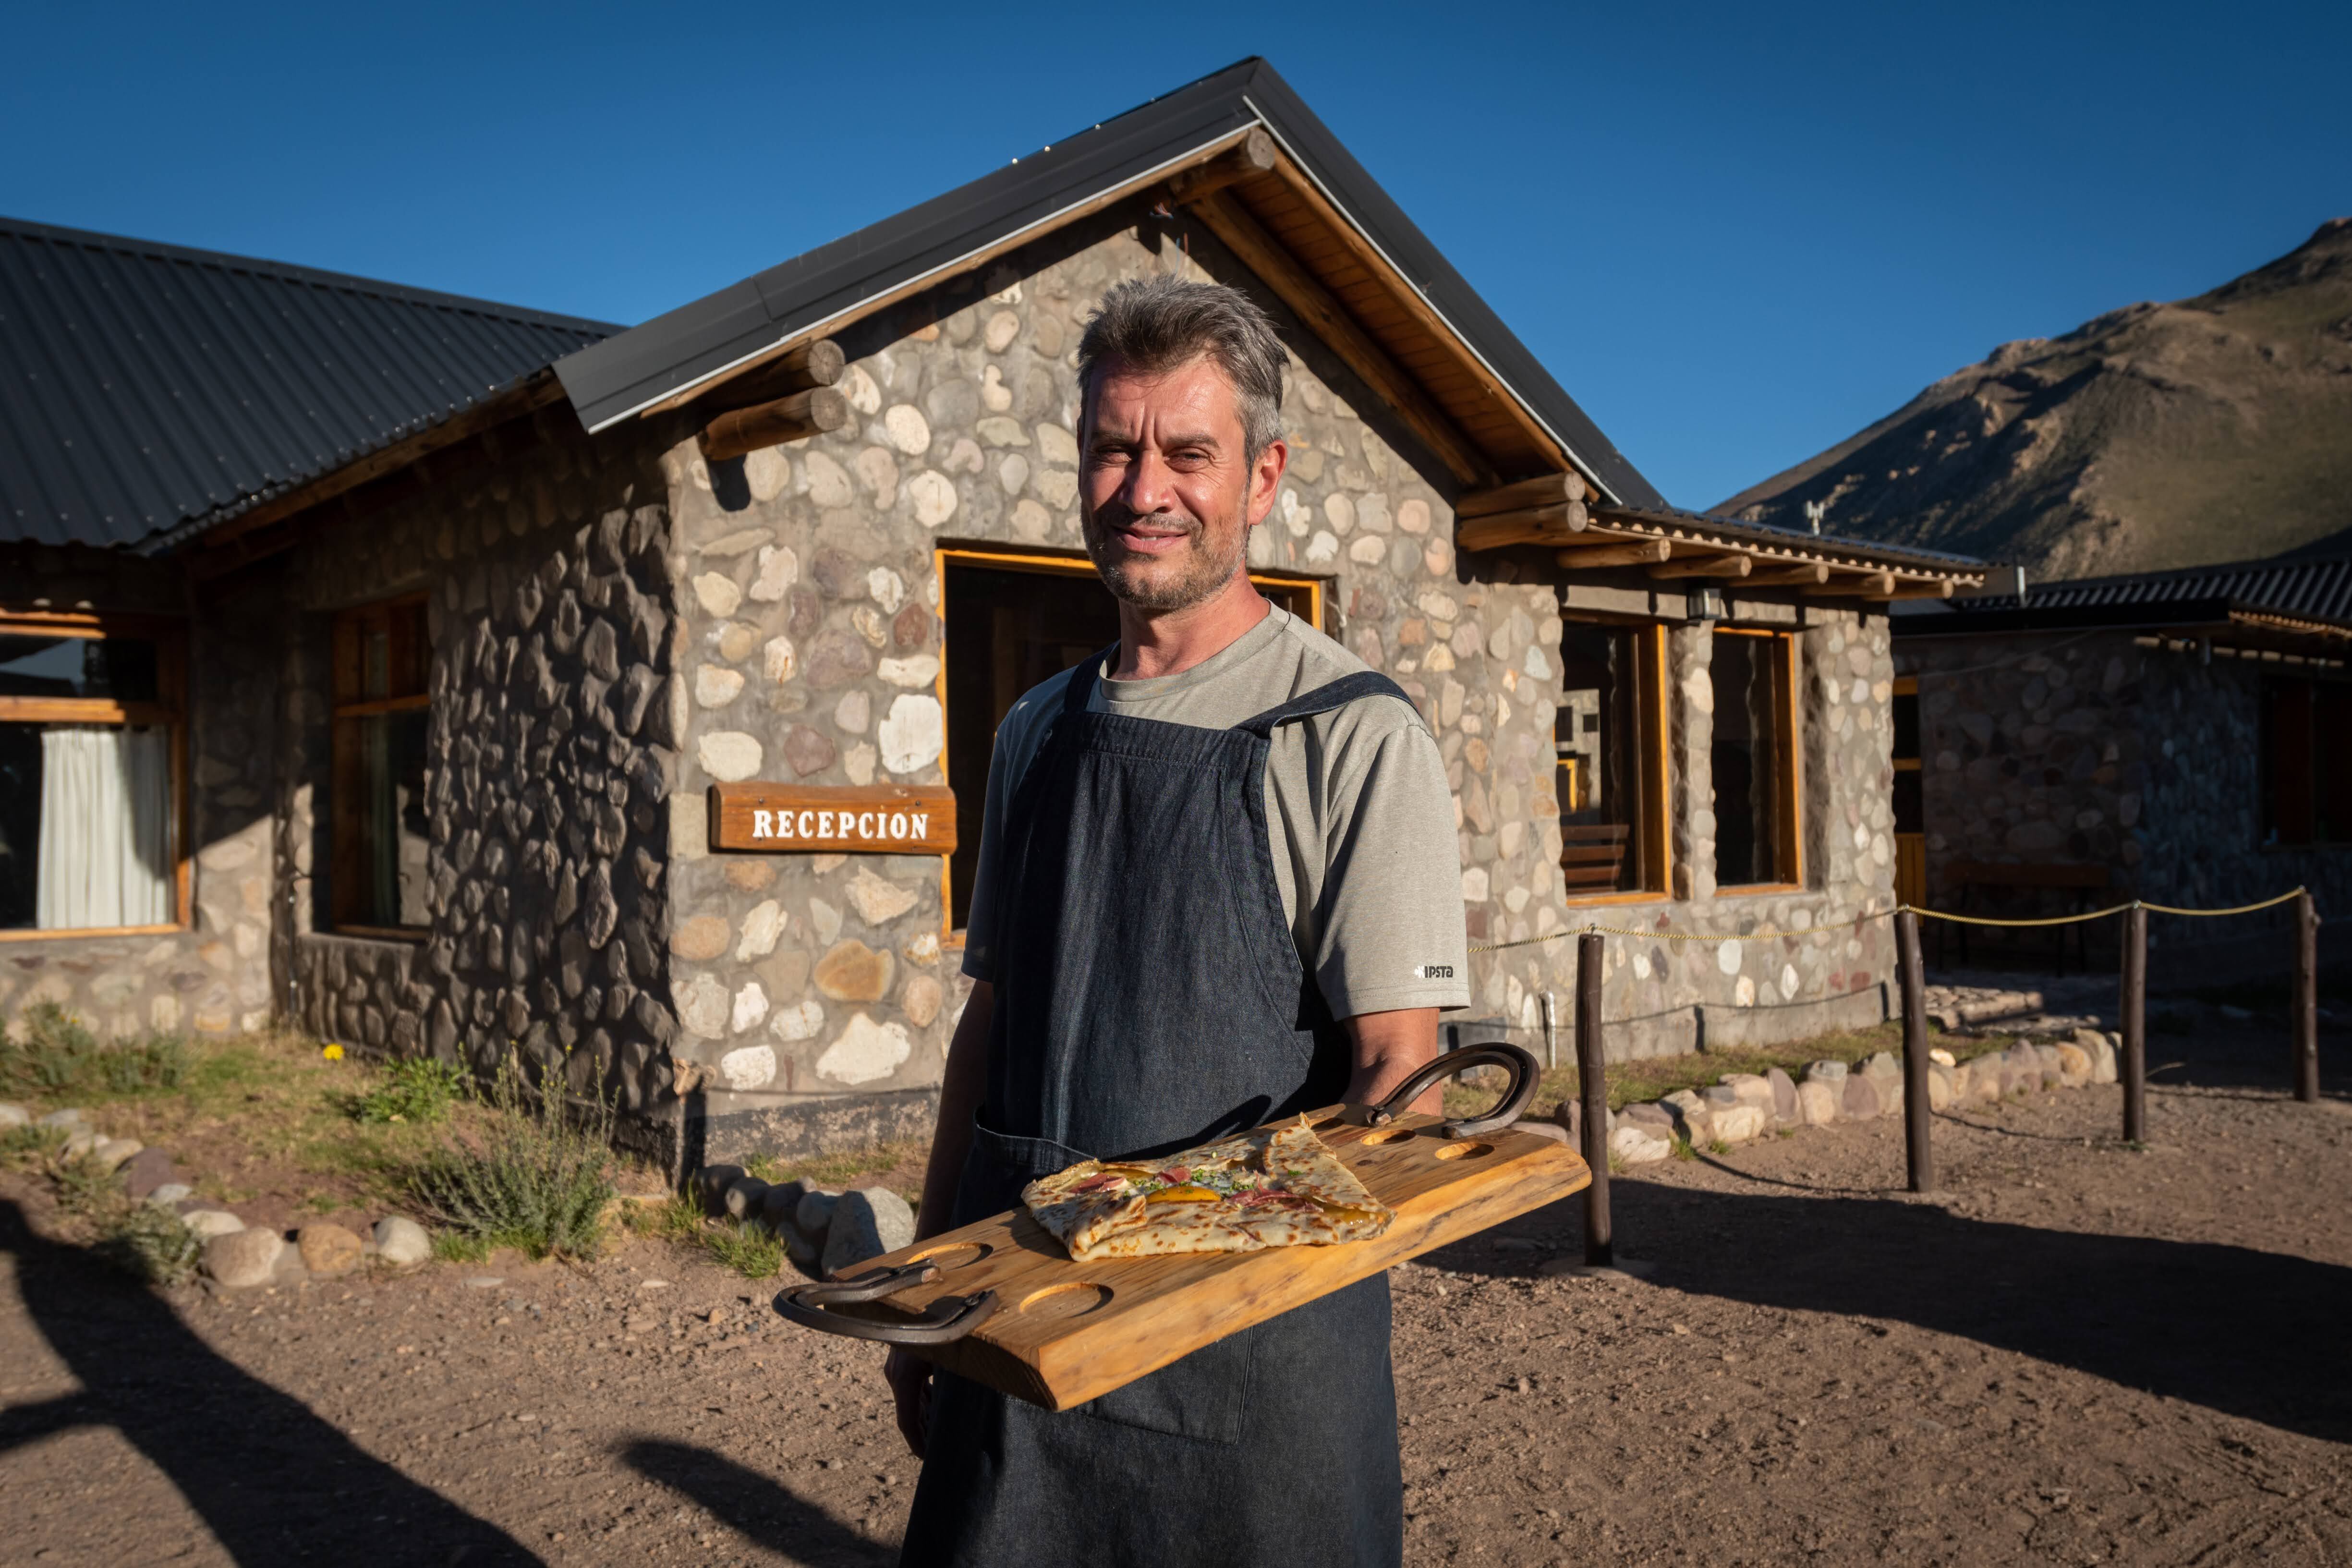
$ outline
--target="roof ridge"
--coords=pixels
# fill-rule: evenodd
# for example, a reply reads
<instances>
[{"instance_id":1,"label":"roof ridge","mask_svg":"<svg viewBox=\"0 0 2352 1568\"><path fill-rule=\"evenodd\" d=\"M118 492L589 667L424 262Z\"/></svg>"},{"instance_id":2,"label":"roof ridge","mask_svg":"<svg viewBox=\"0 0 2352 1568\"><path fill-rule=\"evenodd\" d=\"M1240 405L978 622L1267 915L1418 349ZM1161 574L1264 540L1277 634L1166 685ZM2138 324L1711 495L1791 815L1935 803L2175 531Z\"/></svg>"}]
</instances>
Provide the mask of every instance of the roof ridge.
<instances>
[{"instance_id":1,"label":"roof ridge","mask_svg":"<svg viewBox=\"0 0 2352 1568\"><path fill-rule=\"evenodd\" d=\"M611 335L628 330L625 324L605 321L303 265L0 215L0 237L78 246L183 265L214 268L274 280L370 295L403 304Z\"/></svg>"}]
</instances>

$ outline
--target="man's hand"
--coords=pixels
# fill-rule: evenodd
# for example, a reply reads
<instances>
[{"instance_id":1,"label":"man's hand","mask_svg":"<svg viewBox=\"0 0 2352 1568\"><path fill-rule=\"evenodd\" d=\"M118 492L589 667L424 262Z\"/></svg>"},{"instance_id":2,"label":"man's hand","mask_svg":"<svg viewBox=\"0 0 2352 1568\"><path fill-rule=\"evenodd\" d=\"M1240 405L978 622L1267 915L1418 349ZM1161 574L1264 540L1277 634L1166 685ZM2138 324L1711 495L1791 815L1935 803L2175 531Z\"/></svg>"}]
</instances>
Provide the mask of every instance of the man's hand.
<instances>
[{"instance_id":1,"label":"man's hand","mask_svg":"<svg viewBox=\"0 0 2352 1568\"><path fill-rule=\"evenodd\" d=\"M894 1396L898 1429L919 1462L925 1458L932 1383L932 1365L900 1348L889 1350L883 1373Z\"/></svg>"},{"instance_id":2,"label":"man's hand","mask_svg":"<svg viewBox=\"0 0 2352 1568\"><path fill-rule=\"evenodd\" d=\"M1349 1104L1376 1105L1437 1055L1438 1008L1429 1007L1360 1015L1343 1020L1353 1047L1353 1070L1346 1095ZM1442 1110L1442 1085L1431 1088L1407 1110L1435 1114Z\"/></svg>"}]
</instances>

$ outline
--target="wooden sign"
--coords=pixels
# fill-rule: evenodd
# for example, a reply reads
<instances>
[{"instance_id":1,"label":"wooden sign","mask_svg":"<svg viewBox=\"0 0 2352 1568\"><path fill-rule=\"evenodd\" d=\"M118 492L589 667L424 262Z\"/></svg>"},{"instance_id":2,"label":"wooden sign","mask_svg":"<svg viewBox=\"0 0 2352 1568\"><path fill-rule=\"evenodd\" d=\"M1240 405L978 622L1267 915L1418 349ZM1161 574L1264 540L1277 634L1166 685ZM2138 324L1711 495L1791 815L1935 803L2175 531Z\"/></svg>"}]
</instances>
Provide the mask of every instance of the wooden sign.
<instances>
[{"instance_id":1,"label":"wooden sign","mask_svg":"<svg viewBox=\"0 0 2352 1568\"><path fill-rule=\"evenodd\" d=\"M1192 1351L1450 1242L1571 1195L1591 1184L1591 1171L1566 1144L1517 1127L1452 1141L1437 1134L1437 1117L1413 1113L1379 1130L1340 1123L1335 1108L1310 1114L1320 1137L1396 1218L1382 1237L1353 1243L1077 1262L1024 1210L1000 1215L836 1271L846 1278L920 1259L939 1266L940 1278L841 1312L883 1321L914 1315L940 1297L997 1292L998 1309L963 1338L911 1352L1049 1411L1069 1409L1158 1369Z\"/></svg>"},{"instance_id":2,"label":"wooden sign","mask_svg":"<svg viewBox=\"0 0 2352 1568\"><path fill-rule=\"evenodd\" d=\"M940 785L803 786L757 783L711 784L709 813L711 847L722 851L947 854L957 847L955 800L951 789Z\"/></svg>"}]
</instances>

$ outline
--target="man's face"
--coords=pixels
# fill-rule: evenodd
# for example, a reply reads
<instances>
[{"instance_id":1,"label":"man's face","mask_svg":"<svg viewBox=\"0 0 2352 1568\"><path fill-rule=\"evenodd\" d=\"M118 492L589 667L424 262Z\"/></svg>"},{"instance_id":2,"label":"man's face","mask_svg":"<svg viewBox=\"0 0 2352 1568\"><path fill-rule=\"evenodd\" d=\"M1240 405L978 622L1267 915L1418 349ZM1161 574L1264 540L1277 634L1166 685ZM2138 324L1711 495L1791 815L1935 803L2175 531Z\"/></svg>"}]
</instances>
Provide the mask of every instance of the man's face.
<instances>
[{"instance_id":1,"label":"man's face","mask_svg":"<svg viewBox=\"0 0 2352 1568\"><path fill-rule=\"evenodd\" d=\"M1130 373L1114 359L1098 366L1082 429L1081 513L1087 552L1113 595L1141 610L1183 610L1206 600L1244 570L1247 532L1270 509L1287 453L1279 440L1250 462L1234 387L1215 363L1204 358L1155 375Z\"/></svg>"}]
</instances>

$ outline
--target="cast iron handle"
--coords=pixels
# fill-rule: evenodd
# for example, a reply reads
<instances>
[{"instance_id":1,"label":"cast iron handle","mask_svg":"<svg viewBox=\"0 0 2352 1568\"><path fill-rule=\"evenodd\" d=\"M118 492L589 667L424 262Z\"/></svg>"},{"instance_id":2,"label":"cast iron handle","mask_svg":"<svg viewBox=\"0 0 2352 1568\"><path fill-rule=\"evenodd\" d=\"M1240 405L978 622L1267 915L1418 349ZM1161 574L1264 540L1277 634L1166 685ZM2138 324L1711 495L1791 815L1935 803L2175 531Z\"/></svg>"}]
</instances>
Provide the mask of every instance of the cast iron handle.
<instances>
[{"instance_id":1,"label":"cast iron handle","mask_svg":"<svg viewBox=\"0 0 2352 1568\"><path fill-rule=\"evenodd\" d=\"M1538 1089L1539 1070L1535 1057L1523 1047L1502 1042L1489 1042L1443 1054L1418 1070L1378 1106L1348 1106L1342 1117L1358 1124L1377 1127L1388 1124L1405 1112L1412 1102L1435 1084L1479 1066L1502 1066L1511 1073L1511 1080L1500 1101L1482 1116L1443 1121L1437 1131L1449 1139L1465 1138L1507 1128L1523 1115Z\"/></svg>"},{"instance_id":2,"label":"cast iron handle","mask_svg":"<svg viewBox=\"0 0 2352 1568\"><path fill-rule=\"evenodd\" d=\"M905 1288L937 1279L940 1271L935 1264L920 1261L868 1272L847 1280L818 1282L790 1288L779 1293L772 1305L786 1321L824 1332L904 1346L937 1346L962 1338L993 1314L999 1300L993 1289L973 1296L942 1296L920 1313L898 1323L845 1316L827 1310L829 1306L873 1301Z\"/></svg>"}]
</instances>

